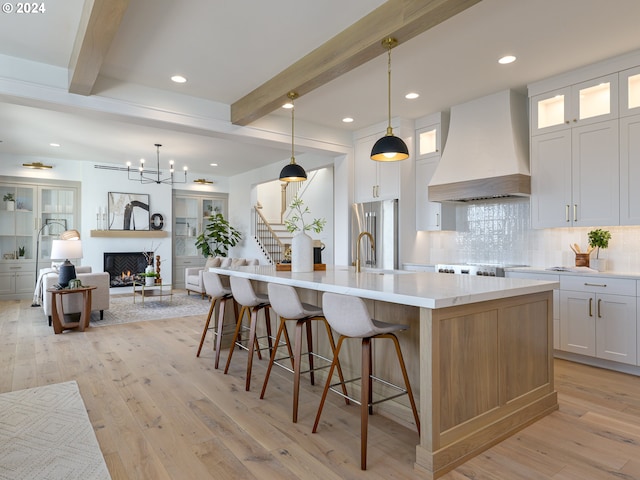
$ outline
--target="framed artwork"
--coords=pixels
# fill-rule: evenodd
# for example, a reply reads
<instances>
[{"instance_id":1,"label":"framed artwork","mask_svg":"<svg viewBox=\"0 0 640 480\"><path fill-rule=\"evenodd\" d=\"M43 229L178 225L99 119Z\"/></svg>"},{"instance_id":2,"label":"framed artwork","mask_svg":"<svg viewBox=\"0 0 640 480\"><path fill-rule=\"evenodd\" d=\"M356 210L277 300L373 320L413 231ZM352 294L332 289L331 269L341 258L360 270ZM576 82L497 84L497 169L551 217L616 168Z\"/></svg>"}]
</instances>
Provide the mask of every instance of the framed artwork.
<instances>
[{"instance_id":1,"label":"framed artwork","mask_svg":"<svg viewBox=\"0 0 640 480\"><path fill-rule=\"evenodd\" d=\"M150 230L149 199L149 194L144 194L108 192L108 230Z\"/></svg>"}]
</instances>

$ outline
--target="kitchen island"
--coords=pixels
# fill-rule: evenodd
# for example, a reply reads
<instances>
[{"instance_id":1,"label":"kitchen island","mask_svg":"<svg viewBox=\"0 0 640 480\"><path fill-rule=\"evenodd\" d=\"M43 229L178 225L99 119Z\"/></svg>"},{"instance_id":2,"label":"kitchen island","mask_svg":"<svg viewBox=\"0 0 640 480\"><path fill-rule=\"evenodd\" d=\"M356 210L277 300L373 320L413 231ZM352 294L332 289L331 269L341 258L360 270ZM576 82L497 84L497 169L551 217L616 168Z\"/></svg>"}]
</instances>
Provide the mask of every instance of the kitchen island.
<instances>
[{"instance_id":1,"label":"kitchen island","mask_svg":"<svg viewBox=\"0 0 640 480\"><path fill-rule=\"evenodd\" d=\"M399 271L365 271L358 273L351 267L330 267L325 271L298 273L276 271L274 266L253 266L224 269L211 268L216 273L253 279L263 291L269 281L298 287L303 300L320 304L322 292L342 293L367 299L370 312L379 320L410 324L409 334L400 339L419 406L422 429L416 451L415 469L426 478L436 478L515 432L558 408L553 379L553 289L558 287L557 282ZM384 353L377 349L374 372L381 377L399 375L384 358ZM409 416L401 413L408 409L398 401L396 409L384 412L410 424ZM346 369L359 370L358 355L347 353Z\"/></svg>"}]
</instances>

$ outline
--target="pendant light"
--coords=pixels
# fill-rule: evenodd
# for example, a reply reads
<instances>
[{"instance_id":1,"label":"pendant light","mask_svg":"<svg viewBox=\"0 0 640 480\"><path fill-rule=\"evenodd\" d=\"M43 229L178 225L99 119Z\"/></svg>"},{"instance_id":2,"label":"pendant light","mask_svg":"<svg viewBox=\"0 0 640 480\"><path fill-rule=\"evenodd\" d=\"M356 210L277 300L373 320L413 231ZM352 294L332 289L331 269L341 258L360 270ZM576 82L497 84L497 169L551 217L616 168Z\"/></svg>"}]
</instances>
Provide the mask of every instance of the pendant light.
<instances>
[{"instance_id":1,"label":"pendant light","mask_svg":"<svg viewBox=\"0 0 640 480\"><path fill-rule=\"evenodd\" d=\"M374 145L371 152L371 159L377 161L389 162L403 160L409 157L408 147L402 139L393 135L393 131L391 125L391 49L396 46L398 42L395 38L390 37L382 40L382 46L388 49L388 125L386 135L378 140Z\"/></svg>"},{"instance_id":2,"label":"pendant light","mask_svg":"<svg viewBox=\"0 0 640 480\"><path fill-rule=\"evenodd\" d=\"M298 94L294 92L289 92L287 96L291 101L291 120L292 124L291 131L291 135L292 139L291 144L291 162L283 168L280 173L279 180L286 182L298 182L307 180L307 175L304 169L300 165L296 164L294 154L294 105L293 103L294 99L298 97Z\"/></svg>"}]
</instances>

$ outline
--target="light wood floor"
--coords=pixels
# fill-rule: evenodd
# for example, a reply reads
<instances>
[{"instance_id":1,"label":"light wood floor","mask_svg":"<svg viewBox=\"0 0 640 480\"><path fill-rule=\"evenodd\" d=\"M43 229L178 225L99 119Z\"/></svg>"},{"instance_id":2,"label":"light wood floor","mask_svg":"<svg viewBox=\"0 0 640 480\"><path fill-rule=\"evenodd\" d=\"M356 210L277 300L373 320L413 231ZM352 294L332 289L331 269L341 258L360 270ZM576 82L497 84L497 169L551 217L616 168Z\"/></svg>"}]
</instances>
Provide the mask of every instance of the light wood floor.
<instances>
[{"instance_id":1,"label":"light wood floor","mask_svg":"<svg viewBox=\"0 0 640 480\"><path fill-rule=\"evenodd\" d=\"M310 433L322 387L303 386L298 425L291 422L291 380L287 373L275 368L264 400L258 399L267 361L255 361L252 392L244 392L245 355L236 354L229 376L213 369L213 354L210 341L200 359L195 356L204 317L195 317L92 328L83 333L74 331L55 336L39 310L26 301L0 301L0 393L76 379L113 479L353 479L418 479L412 468L418 434L378 415L371 417L368 471L359 471L359 407L346 406L334 397L325 408L319 432ZM447 480L472 479L640 479L640 378L556 360L556 382L560 403L560 409L444 476Z\"/></svg>"}]
</instances>

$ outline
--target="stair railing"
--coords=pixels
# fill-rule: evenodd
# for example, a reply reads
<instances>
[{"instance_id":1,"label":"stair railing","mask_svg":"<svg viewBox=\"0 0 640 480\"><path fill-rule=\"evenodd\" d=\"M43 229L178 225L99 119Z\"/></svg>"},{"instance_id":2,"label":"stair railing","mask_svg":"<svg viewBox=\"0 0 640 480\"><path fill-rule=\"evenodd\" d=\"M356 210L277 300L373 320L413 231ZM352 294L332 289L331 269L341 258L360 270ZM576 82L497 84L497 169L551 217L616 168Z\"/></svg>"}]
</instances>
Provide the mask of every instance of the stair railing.
<instances>
[{"instance_id":1,"label":"stair railing","mask_svg":"<svg viewBox=\"0 0 640 480\"><path fill-rule=\"evenodd\" d=\"M280 240L268 221L261 212L260 207L258 205L254 206L255 216L254 232L257 239L265 253L272 263L280 263L284 258L284 253L286 246Z\"/></svg>"}]
</instances>

